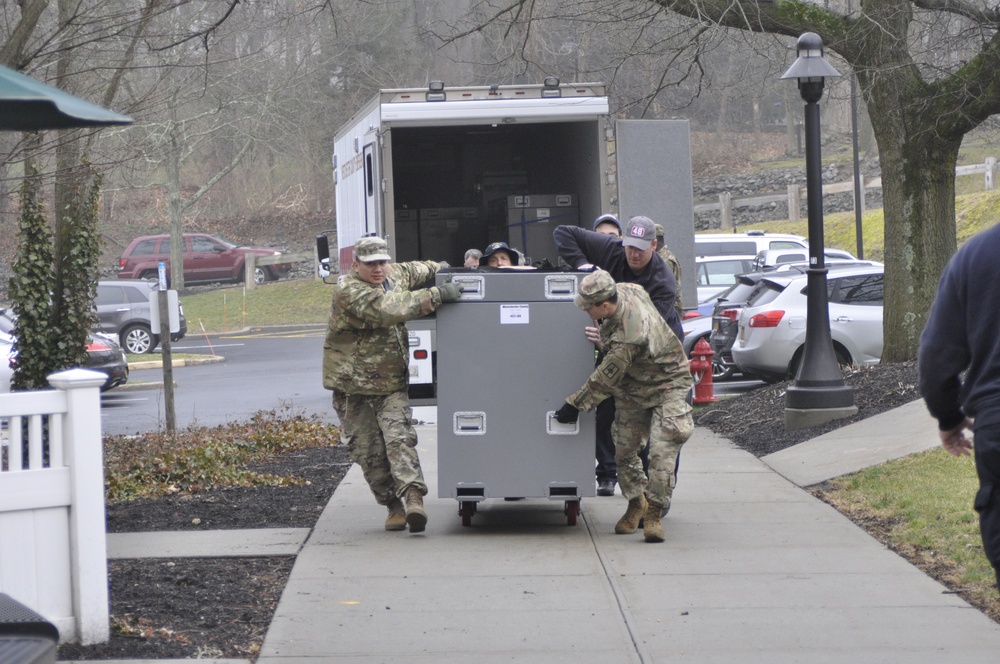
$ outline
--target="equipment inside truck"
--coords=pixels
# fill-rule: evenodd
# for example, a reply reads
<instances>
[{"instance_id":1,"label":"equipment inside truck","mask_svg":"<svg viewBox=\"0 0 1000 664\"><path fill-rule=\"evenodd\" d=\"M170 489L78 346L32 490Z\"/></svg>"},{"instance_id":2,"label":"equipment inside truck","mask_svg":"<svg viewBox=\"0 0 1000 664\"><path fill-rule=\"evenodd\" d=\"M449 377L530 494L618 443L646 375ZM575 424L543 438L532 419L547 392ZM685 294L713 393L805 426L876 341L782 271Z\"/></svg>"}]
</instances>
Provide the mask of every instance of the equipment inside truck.
<instances>
[{"instance_id":1,"label":"equipment inside truck","mask_svg":"<svg viewBox=\"0 0 1000 664\"><path fill-rule=\"evenodd\" d=\"M597 126L594 122L420 127L398 127L391 129L392 207L395 213L398 260L442 260L459 265L467 248L482 248L494 241L505 241L537 261L544 259L557 262L551 246L535 251L524 243L525 233L508 230L508 199L513 196L571 196L575 209L571 215L561 210L557 222L578 225L602 213L600 183L595 181L594 165L599 159L595 146L604 144L592 139Z\"/></svg>"}]
</instances>

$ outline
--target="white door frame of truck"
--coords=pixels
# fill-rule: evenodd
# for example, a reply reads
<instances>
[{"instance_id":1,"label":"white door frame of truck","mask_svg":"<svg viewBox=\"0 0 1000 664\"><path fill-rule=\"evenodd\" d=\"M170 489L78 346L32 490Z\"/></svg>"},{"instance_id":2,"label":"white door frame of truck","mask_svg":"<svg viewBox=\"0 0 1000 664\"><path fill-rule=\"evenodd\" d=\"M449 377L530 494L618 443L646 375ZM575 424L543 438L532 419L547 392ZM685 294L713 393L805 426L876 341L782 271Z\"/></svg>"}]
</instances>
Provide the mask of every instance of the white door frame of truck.
<instances>
[{"instance_id":1,"label":"white door frame of truck","mask_svg":"<svg viewBox=\"0 0 1000 664\"><path fill-rule=\"evenodd\" d=\"M383 232L378 221L383 218L381 214L382 204L381 188L379 180L381 171L378 162L377 141L365 144L363 148L365 199L365 235L373 235L382 236Z\"/></svg>"}]
</instances>

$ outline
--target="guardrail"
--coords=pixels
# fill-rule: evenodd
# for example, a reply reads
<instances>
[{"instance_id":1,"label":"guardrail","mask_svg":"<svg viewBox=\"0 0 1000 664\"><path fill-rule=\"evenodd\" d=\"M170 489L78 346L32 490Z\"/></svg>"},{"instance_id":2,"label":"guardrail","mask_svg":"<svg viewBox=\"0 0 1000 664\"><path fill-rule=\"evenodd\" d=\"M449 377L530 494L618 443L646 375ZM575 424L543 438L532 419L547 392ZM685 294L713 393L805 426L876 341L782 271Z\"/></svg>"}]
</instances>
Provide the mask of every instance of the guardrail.
<instances>
[{"instance_id":1,"label":"guardrail","mask_svg":"<svg viewBox=\"0 0 1000 664\"><path fill-rule=\"evenodd\" d=\"M787 202L790 221L799 221L801 217L801 202L807 197L807 190L804 185L792 184L787 186L787 193L765 195L747 198L733 199L729 192L719 193L719 202L694 205L695 214L717 211L721 214L720 229L729 230L733 229L733 210L738 208L753 207L781 202ZM984 186L986 190L992 190L996 187L997 157L988 157L984 163L956 167L956 177L979 174L984 175ZM839 193L853 192L855 186L853 181L825 184L822 186L823 196ZM861 176L861 190L879 188L883 185L881 177L867 178ZM865 210L865 196L860 196L862 214Z\"/></svg>"}]
</instances>

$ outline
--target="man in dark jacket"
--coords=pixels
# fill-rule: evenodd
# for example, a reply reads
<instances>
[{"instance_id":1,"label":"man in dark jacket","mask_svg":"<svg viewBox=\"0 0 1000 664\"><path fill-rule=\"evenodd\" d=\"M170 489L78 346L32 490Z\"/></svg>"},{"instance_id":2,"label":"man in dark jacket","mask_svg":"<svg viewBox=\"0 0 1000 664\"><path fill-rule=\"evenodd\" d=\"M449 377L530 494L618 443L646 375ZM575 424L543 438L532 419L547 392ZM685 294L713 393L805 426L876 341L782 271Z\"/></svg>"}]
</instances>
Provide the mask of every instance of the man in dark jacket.
<instances>
[{"instance_id":1,"label":"man in dark jacket","mask_svg":"<svg viewBox=\"0 0 1000 664\"><path fill-rule=\"evenodd\" d=\"M997 333L996 316L1000 309L1000 291L994 286L1000 260L1000 226L995 226L970 239L953 257L942 275L937 296L921 338L918 360L921 393L931 415L938 420L940 438L945 449L954 456L968 455L973 446L963 433L967 428L974 431L974 454L980 487L974 500L974 507L979 514L981 533L985 555L997 573L997 582L1000 589L1000 337Z\"/></svg>"},{"instance_id":2,"label":"man in dark jacket","mask_svg":"<svg viewBox=\"0 0 1000 664\"><path fill-rule=\"evenodd\" d=\"M676 281L667 265L656 252L655 224L648 217L636 216L629 220L624 229L621 239L569 225L560 225L552 232L560 257L575 269L586 269L596 266L610 273L616 282L634 283L640 286L647 292L656 308L678 338L683 340L684 333L674 305L677 289Z\"/></svg>"}]
</instances>

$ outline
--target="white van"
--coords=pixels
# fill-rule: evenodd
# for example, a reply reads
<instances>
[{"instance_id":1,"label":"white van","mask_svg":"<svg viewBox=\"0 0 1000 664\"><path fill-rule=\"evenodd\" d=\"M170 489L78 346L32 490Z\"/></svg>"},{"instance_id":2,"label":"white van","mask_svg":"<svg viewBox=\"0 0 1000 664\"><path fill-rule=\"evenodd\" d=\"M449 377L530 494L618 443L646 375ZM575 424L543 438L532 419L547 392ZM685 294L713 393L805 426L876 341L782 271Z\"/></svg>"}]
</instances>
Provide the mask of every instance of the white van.
<instances>
[{"instance_id":1,"label":"white van","mask_svg":"<svg viewBox=\"0 0 1000 664\"><path fill-rule=\"evenodd\" d=\"M752 259L763 251L773 249L803 249L808 250L808 241L805 237L789 234L768 233L758 230L753 230L737 233L695 234L695 256L748 256Z\"/></svg>"}]
</instances>

